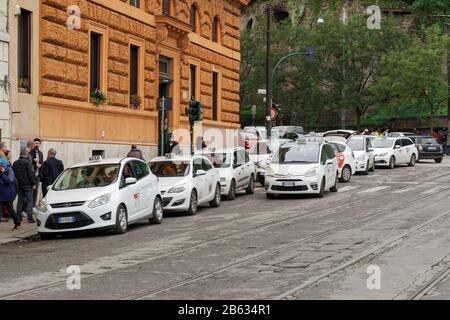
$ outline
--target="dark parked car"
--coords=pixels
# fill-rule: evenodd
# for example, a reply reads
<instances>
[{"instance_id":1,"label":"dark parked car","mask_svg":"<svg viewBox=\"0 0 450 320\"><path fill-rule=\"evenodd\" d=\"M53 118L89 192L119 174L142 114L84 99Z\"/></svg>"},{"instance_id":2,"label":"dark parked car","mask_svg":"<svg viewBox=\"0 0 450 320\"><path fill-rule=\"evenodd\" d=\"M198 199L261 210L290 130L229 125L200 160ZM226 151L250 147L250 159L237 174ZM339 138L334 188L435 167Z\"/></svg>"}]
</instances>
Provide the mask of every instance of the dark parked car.
<instances>
[{"instance_id":1,"label":"dark parked car","mask_svg":"<svg viewBox=\"0 0 450 320\"><path fill-rule=\"evenodd\" d=\"M438 163L441 163L443 159L444 153L442 146L431 136L408 136L415 143L417 148L419 152L419 157L417 160L431 159Z\"/></svg>"}]
</instances>

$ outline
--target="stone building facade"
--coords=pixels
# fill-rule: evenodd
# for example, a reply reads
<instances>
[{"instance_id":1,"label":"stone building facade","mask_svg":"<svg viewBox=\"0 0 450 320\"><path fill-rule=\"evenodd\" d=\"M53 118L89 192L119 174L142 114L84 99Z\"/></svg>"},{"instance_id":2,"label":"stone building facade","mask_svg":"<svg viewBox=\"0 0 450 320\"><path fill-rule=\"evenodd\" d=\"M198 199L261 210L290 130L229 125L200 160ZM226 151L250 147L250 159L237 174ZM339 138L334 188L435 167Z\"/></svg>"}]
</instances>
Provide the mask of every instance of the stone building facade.
<instances>
[{"instance_id":1,"label":"stone building facade","mask_svg":"<svg viewBox=\"0 0 450 320\"><path fill-rule=\"evenodd\" d=\"M0 140L10 145L10 109L9 100L10 102L9 93L10 89L9 82L9 44L10 40L8 26L8 1L6 0L0 2Z\"/></svg>"},{"instance_id":2,"label":"stone building facade","mask_svg":"<svg viewBox=\"0 0 450 320\"><path fill-rule=\"evenodd\" d=\"M17 79L13 83L18 114L13 117L14 136L17 144L38 135L44 142L44 149L55 147L64 161L69 165L81 161L94 154L101 154L107 157L120 157L127 153L131 144L138 144L149 158L157 154L161 137L180 128L188 129L188 119L185 115L185 109L191 96L202 102L204 113L203 127L224 130L239 128L240 10L247 0L46 0L24 1L16 0L30 13L32 62L29 67L30 81L22 80L20 66L13 72ZM95 106L92 94L98 88L106 98L106 103ZM166 101L164 116L158 107L163 96ZM19 41L12 46L14 51L21 42L19 34ZM182 142L186 147L189 140L183 137ZM20 32L21 23L15 16ZM164 135L160 127L168 128Z\"/></svg>"}]
</instances>

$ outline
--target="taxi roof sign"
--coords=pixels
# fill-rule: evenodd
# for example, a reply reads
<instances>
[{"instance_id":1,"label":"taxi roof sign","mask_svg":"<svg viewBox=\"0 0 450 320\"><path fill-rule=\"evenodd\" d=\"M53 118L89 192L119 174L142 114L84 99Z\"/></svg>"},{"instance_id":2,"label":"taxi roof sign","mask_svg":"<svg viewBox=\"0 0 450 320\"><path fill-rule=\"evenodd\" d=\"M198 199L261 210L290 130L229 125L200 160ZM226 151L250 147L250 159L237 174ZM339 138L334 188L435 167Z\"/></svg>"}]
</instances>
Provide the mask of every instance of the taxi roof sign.
<instances>
[{"instance_id":1,"label":"taxi roof sign","mask_svg":"<svg viewBox=\"0 0 450 320\"><path fill-rule=\"evenodd\" d=\"M97 156L93 156L89 158L89 161L100 161L102 160L102 156L98 155Z\"/></svg>"}]
</instances>

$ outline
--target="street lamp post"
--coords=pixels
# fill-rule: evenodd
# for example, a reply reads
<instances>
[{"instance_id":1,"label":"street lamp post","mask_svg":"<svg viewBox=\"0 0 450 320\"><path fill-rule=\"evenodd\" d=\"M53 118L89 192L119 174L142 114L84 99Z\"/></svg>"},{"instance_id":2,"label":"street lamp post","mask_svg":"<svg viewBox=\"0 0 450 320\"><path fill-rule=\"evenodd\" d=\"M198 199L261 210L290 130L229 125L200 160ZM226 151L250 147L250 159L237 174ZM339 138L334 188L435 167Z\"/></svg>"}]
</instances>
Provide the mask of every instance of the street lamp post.
<instances>
[{"instance_id":1,"label":"street lamp post","mask_svg":"<svg viewBox=\"0 0 450 320\"><path fill-rule=\"evenodd\" d=\"M265 111L266 117L266 125L267 137L270 138L271 134L272 123L271 116L272 101L271 82L270 74L271 70L271 63L270 59L271 51L271 33L272 15L272 11L270 6L266 6L267 22L266 45L266 113Z\"/></svg>"}]
</instances>

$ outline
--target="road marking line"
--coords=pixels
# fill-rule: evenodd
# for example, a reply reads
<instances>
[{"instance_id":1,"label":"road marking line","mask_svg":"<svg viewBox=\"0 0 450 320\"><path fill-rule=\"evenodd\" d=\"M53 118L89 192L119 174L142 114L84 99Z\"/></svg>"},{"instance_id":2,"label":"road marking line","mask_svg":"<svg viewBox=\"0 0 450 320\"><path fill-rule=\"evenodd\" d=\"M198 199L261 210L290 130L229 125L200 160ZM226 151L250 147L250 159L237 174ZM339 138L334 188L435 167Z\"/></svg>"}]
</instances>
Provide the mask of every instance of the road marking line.
<instances>
[{"instance_id":1,"label":"road marking line","mask_svg":"<svg viewBox=\"0 0 450 320\"><path fill-rule=\"evenodd\" d=\"M376 192L390 188L390 186L377 186L379 187L375 187L359 192L359 194L363 194Z\"/></svg>"},{"instance_id":2,"label":"road marking line","mask_svg":"<svg viewBox=\"0 0 450 320\"><path fill-rule=\"evenodd\" d=\"M431 194L439 192L441 189L441 187L435 187L433 188L432 188L426 191L422 192L422 194Z\"/></svg>"},{"instance_id":3,"label":"road marking line","mask_svg":"<svg viewBox=\"0 0 450 320\"><path fill-rule=\"evenodd\" d=\"M359 186L344 186L346 187L341 187L339 190L339 192L345 192L360 188Z\"/></svg>"},{"instance_id":4,"label":"road marking line","mask_svg":"<svg viewBox=\"0 0 450 320\"><path fill-rule=\"evenodd\" d=\"M400 194L413 191L417 188L405 188L407 189L402 189L393 191L392 193L395 194Z\"/></svg>"}]
</instances>

